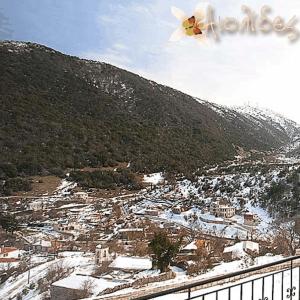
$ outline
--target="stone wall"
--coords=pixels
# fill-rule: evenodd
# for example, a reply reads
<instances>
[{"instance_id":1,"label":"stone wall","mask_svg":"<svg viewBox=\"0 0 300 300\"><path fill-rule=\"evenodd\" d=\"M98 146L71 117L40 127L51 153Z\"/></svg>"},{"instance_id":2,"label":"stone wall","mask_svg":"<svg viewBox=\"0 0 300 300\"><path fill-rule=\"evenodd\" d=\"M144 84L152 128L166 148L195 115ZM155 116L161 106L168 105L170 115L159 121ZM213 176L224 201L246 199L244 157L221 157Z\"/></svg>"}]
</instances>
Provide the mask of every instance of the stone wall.
<instances>
[{"instance_id":1,"label":"stone wall","mask_svg":"<svg viewBox=\"0 0 300 300\"><path fill-rule=\"evenodd\" d=\"M199 217L199 218L202 222L214 224L229 225L233 223L237 223L234 221L229 220L231 221L229 221L225 219L221 220L207 219L200 216Z\"/></svg>"},{"instance_id":2,"label":"stone wall","mask_svg":"<svg viewBox=\"0 0 300 300\"><path fill-rule=\"evenodd\" d=\"M50 288L51 300L72 300L79 299L79 295L80 291L76 289L64 288L66 287L52 286L51 284Z\"/></svg>"},{"instance_id":3,"label":"stone wall","mask_svg":"<svg viewBox=\"0 0 300 300\"><path fill-rule=\"evenodd\" d=\"M168 280L173 279L176 277L176 274L172 272L166 272L168 273L164 273L157 276L141 278L131 283L128 283L116 286L117 287L105 289L100 295L110 294L118 291L124 289L132 287L137 287L152 283L157 282L164 281Z\"/></svg>"}]
</instances>

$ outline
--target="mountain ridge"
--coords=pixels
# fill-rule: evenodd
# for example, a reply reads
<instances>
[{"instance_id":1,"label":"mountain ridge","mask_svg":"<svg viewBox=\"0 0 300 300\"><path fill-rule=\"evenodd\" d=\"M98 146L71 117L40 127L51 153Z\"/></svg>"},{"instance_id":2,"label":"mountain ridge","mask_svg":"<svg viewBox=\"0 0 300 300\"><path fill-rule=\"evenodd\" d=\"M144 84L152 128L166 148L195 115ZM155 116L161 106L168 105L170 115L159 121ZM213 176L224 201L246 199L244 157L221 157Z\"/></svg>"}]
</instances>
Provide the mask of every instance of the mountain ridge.
<instances>
[{"instance_id":1,"label":"mountain ridge","mask_svg":"<svg viewBox=\"0 0 300 300\"><path fill-rule=\"evenodd\" d=\"M291 141L289 135L268 123L260 127L250 118L233 109L226 108L195 98L169 87L161 85L133 73L102 62L91 61L63 54L45 46L33 43L0 41L0 62L4 71L0 74L1 123L0 138L1 154L0 163L8 162L16 165L35 164L34 168L41 169L114 165L120 162L130 162L135 171L147 172L171 170L184 171L198 168L207 163L222 161L234 158L237 146L247 149L265 150L278 149Z\"/></svg>"}]
</instances>

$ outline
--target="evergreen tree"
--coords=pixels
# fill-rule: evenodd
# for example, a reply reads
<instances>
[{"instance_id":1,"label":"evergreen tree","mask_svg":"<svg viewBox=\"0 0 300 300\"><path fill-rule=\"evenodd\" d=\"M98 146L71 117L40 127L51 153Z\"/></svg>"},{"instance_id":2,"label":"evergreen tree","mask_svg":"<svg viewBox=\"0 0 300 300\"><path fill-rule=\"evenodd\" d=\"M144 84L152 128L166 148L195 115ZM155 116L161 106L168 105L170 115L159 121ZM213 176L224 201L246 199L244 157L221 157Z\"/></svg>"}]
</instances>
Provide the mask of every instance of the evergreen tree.
<instances>
[{"instance_id":1,"label":"evergreen tree","mask_svg":"<svg viewBox=\"0 0 300 300\"><path fill-rule=\"evenodd\" d=\"M8 214L6 215L0 215L0 224L2 228L7 232L5 233L11 232L13 234L16 229L17 231L18 226L18 222L14 216L12 215L8 215Z\"/></svg>"},{"instance_id":2,"label":"evergreen tree","mask_svg":"<svg viewBox=\"0 0 300 300\"><path fill-rule=\"evenodd\" d=\"M180 241L176 243L172 243L164 233L157 233L149 244L149 246L153 253L154 257L154 264L159 268L161 272L166 272L170 264L179 251L179 246L180 248L181 241Z\"/></svg>"}]
</instances>

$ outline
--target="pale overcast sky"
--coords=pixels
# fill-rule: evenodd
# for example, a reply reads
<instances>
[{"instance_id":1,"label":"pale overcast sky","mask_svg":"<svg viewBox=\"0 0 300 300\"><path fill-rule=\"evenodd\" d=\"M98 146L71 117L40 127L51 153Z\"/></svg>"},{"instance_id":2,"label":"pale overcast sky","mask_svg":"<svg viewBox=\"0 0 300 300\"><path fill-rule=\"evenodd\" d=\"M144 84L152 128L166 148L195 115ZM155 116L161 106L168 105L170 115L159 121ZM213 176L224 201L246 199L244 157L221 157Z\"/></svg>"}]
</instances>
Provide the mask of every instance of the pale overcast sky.
<instances>
[{"instance_id":1,"label":"pale overcast sky","mask_svg":"<svg viewBox=\"0 0 300 300\"><path fill-rule=\"evenodd\" d=\"M170 36L180 23L171 13L171 7L176 6L191 15L199 1L189 0L117 0L112 1L102 0L0 0L0 18L8 23L0 22L0 39L20 40L41 43L65 53L107 62L132 71L156 81L173 87L203 99L226 105L241 105L247 103L270 108L291 118L300 123L299 81L300 59L300 41L290 44L286 36L279 36L275 34L250 36L238 34L221 36L220 43L210 42L207 46L200 45L192 38L187 37L176 43L168 41ZM300 0L271 0L263 2L256 0L225 0L214 0L209 3L214 7L217 16L242 19L245 15L241 11L242 4L249 6L258 13L265 3L273 8L272 18L279 15L287 20L295 15L300 18ZM296 25L300 31L300 24Z\"/></svg>"}]
</instances>

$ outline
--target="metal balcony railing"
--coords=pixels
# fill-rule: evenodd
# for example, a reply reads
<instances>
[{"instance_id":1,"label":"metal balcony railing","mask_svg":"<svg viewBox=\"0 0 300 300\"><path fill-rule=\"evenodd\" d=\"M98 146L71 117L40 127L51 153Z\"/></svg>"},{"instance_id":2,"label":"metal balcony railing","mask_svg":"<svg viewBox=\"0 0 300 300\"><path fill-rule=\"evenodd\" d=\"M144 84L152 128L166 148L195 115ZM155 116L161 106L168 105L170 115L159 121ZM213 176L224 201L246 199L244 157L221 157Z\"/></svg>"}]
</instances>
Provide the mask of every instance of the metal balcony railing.
<instances>
[{"instance_id":1,"label":"metal balcony railing","mask_svg":"<svg viewBox=\"0 0 300 300\"><path fill-rule=\"evenodd\" d=\"M182 285L174 288L162 290L142 296L129 299L140 300L156 299L161 300L189 300L193 299L206 300L281 300L285 299L294 300L300 300L300 256L295 256L271 263L246 269L226 275L219 276L209 279Z\"/></svg>"}]
</instances>

